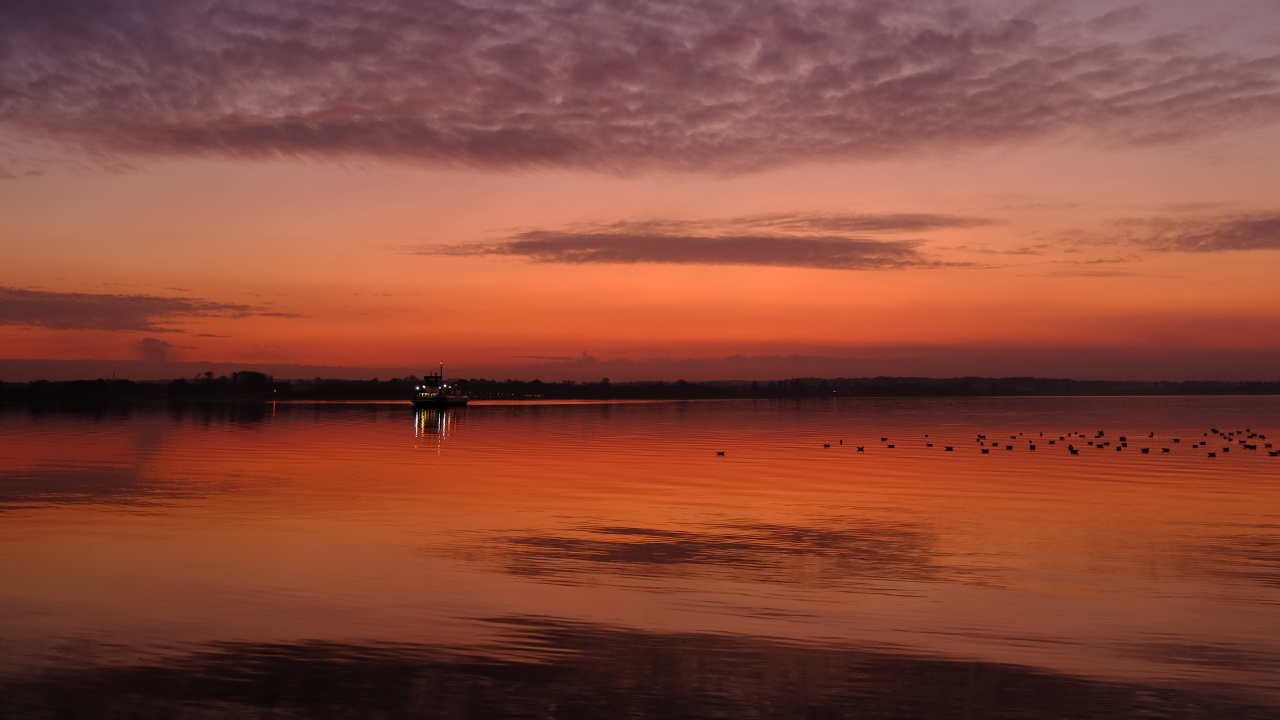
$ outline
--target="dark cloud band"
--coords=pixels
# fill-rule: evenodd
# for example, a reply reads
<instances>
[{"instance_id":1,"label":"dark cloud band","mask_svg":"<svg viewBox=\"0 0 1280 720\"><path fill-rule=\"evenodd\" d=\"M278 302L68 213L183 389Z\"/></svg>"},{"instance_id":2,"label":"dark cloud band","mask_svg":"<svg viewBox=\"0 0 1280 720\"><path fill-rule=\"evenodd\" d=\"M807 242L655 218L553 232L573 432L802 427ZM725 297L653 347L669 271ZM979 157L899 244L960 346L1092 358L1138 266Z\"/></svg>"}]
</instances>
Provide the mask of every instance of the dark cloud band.
<instances>
[{"instance_id":1,"label":"dark cloud band","mask_svg":"<svg viewBox=\"0 0 1280 720\"><path fill-rule=\"evenodd\" d=\"M700 220L654 220L572 225L559 230L529 229L494 243L419 246L407 249L413 254L467 256L512 256L543 263L590 264L684 264L762 266L854 270L921 268L953 264L932 260L920 252L920 240L888 240L832 234L843 232L875 232L886 234L924 230L980 227L997 223L989 218L922 213L855 214L768 213L746 216Z\"/></svg>"},{"instance_id":2,"label":"dark cloud band","mask_svg":"<svg viewBox=\"0 0 1280 720\"><path fill-rule=\"evenodd\" d=\"M830 269L896 269L939 265L922 256L915 241L889 241L836 237L742 236L704 237L700 236L570 233L547 231L529 231L510 240L493 244L440 246L418 250L422 254L515 256L542 263L592 264L636 264L640 263L761 266Z\"/></svg>"},{"instance_id":3,"label":"dark cloud band","mask_svg":"<svg viewBox=\"0 0 1280 720\"><path fill-rule=\"evenodd\" d=\"M54 329L78 329L123 331L170 332L174 329L158 325L203 317L244 317L256 315L291 316L284 313L268 313L258 307L181 297L163 297L143 295L97 294L52 292L0 287L0 325L39 327Z\"/></svg>"},{"instance_id":4,"label":"dark cloud band","mask_svg":"<svg viewBox=\"0 0 1280 720\"><path fill-rule=\"evenodd\" d=\"M829 233L889 233L916 232L947 229L964 229L996 225L999 221L991 218L930 213L764 213L753 215L696 221L678 220L656 221L623 221L596 227L608 232L724 233L741 231L798 234Z\"/></svg>"},{"instance_id":5,"label":"dark cloud band","mask_svg":"<svg viewBox=\"0 0 1280 720\"><path fill-rule=\"evenodd\" d=\"M1280 213L1265 213L1201 218L1176 218L1129 220L1122 223L1130 233L1133 243L1150 250L1165 252L1209 253L1256 250L1280 250Z\"/></svg>"},{"instance_id":6,"label":"dark cloud band","mask_svg":"<svg viewBox=\"0 0 1280 720\"><path fill-rule=\"evenodd\" d=\"M857 159L1021 140L1073 132L1104 141L1127 143L1171 141L1280 119L1280 56L1199 49L1184 37L1144 38L1142 10L1122 10L1077 23L1037 14L1051 4L983 6L931 0L913 3L744 0L649 0L645 2L520 0L486 3L427 1L247 0L11 0L0 4L0 122L115 152L220 156L356 155L485 168L568 167L626 171L650 168L735 172L816 159Z\"/></svg>"}]
</instances>

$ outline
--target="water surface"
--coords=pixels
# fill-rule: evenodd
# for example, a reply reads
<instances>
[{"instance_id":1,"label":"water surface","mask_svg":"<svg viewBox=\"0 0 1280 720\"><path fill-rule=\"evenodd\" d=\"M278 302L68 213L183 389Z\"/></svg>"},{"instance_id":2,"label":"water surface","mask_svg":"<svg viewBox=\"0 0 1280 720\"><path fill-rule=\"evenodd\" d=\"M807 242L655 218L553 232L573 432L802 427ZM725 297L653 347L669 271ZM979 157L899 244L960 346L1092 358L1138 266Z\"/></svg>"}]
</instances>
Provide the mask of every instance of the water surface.
<instances>
[{"instance_id":1,"label":"water surface","mask_svg":"<svg viewBox=\"0 0 1280 720\"><path fill-rule=\"evenodd\" d=\"M1265 445L1280 437L1280 401L1252 398L1076 398L475 404L458 410L416 412L404 404L294 404L41 412L9 407L0 412L0 717L234 716L239 717L1280 717L1280 461Z\"/></svg>"}]
</instances>

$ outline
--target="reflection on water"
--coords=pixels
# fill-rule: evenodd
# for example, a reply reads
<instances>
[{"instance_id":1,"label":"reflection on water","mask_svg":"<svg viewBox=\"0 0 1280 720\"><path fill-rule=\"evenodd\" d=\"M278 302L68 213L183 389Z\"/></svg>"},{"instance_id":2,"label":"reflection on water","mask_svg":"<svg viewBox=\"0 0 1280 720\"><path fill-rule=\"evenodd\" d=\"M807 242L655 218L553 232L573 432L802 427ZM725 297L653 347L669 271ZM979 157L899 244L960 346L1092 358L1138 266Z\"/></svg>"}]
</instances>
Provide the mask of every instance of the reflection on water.
<instances>
[{"instance_id":1,"label":"reflection on water","mask_svg":"<svg viewBox=\"0 0 1280 720\"><path fill-rule=\"evenodd\" d=\"M846 648L791 645L759 638L683 633L658 633L525 618L501 620L525 644L542 650L541 657L520 659L464 654L430 646L312 642L285 644L226 643L154 664L59 669L8 684L0 696L0 714L11 717L38 713L61 717L169 717L180 715L365 718L370 717L759 718L1058 718L1131 717L1272 719L1277 710L1217 688L1176 689L1139 683L1100 681L981 661L960 661Z\"/></svg>"},{"instance_id":2,"label":"reflection on water","mask_svg":"<svg viewBox=\"0 0 1280 720\"><path fill-rule=\"evenodd\" d=\"M414 423L414 438L424 439L430 436L436 436L442 439L446 439L455 427L460 410L445 408L416 408L413 413Z\"/></svg>"},{"instance_id":3,"label":"reflection on water","mask_svg":"<svg viewBox=\"0 0 1280 720\"><path fill-rule=\"evenodd\" d=\"M1267 432L1280 433L1280 406L1271 398L1016 399L487 404L414 411L405 404L184 405L53 412L0 408L0 717L272 716L395 717L1280 717L1280 460L1266 453Z\"/></svg>"},{"instance_id":4,"label":"reflection on water","mask_svg":"<svg viewBox=\"0 0 1280 720\"><path fill-rule=\"evenodd\" d=\"M1200 548L1202 554L1195 559L1228 578L1236 577L1280 588L1280 525L1254 526L1248 534L1227 535L1211 539Z\"/></svg>"},{"instance_id":5,"label":"reflection on water","mask_svg":"<svg viewBox=\"0 0 1280 720\"><path fill-rule=\"evenodd\" d=\"M844 529L764 524L707 528L703 531L621 527L590 527L574 529L571 535L509 537L508 562L509 572L534 575L593 575L603 572L641 575L674 574L720 575L760 582L836 583L856 579L884 579L922 580L935 578L947 570L935 563L931 554L932 537L922 531L888 523L873 524L854 519Z\"/></svg>"}]
</instances>

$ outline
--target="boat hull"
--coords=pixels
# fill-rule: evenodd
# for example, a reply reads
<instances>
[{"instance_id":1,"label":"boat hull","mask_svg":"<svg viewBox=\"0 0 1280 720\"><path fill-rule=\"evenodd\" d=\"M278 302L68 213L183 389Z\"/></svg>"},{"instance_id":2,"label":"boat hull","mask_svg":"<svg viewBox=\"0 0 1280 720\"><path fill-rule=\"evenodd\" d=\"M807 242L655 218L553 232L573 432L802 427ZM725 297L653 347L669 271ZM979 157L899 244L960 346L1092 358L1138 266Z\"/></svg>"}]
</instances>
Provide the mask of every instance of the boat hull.
<instances>
[{"instance_id":1,"label":"boat hull","mask_svg":"<svg viewBox=\"0 0 1280 720\"><path fill-rule=\"evenodd\" d=\"M426 399L416 399L412 400L412 404L416 407L442 407L466 405L470 399L466 396L445 396Z\"/></svg>"}]
</instances>

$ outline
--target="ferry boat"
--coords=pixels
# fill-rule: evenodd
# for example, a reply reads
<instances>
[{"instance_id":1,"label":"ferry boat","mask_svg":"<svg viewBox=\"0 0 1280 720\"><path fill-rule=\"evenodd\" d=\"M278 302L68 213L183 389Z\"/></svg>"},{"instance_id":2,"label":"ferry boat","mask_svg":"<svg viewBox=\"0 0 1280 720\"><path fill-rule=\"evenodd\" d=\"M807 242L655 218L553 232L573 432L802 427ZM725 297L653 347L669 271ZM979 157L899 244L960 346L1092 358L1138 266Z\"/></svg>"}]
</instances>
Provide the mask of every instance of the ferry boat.
<instances>
[{"instance_id":1,"label":"ferry boat","mask_svg":"<svg viewBox=\"0 0 1280 720\"><path fill-rule=\"evenodd\" d=\"M412 400L414 407L432 407L466 405L469 399L467 396L459 393L457 387L444 382L443 373L443 366L441 362L439 373L425 376L421 384L416 387Z\"/></svg>"}]
</instances>

